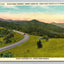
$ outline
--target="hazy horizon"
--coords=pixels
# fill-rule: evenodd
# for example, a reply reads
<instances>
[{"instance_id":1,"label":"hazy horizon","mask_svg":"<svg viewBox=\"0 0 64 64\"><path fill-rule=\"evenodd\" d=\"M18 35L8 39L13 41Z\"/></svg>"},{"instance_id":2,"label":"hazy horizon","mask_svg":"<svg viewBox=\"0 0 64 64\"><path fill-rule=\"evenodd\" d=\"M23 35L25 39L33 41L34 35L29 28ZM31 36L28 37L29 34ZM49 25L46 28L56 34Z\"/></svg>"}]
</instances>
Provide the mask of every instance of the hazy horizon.
<instances>
[{"instance_id":1,"label":"hazy horizon","mask_svg":"<svg viewBox=\"0 0 64 64\"><path fill-rule=\"evenodd\" d=\"M29 5L25 6L27 5L17 6L2 6L1 4L0 9L1 9L0 12L0 18L6 19L9 20L7 19L14 20L31 20L35 19L40 21L43 22L50 23L54 22L59 23L64 23L64 5L40 5L42 6L38 5L34 5L34 6L31 5L27 6Z\"/></svg>"}]
</instances>

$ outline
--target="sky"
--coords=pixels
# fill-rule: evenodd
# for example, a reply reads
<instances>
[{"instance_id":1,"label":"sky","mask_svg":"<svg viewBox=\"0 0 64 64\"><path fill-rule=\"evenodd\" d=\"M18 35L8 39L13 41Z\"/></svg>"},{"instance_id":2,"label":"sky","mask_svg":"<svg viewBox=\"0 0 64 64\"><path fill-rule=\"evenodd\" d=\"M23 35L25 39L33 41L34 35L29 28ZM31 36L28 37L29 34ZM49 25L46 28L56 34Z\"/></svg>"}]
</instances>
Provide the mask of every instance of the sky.
<instances>
[{"instance_id":1,"label":"sky","mask_svg":"<svg viewBox=\"0 0 64 64\"><path fill-rule=\"evenodd\" d=\"M3 6L5 5L0 5L0 18L6 19L17 20L31 20L35 19L40 21L43 22L50 23L54 22L59 23L64 23L64 5L25 5L17 6L19 5L15 6L11 5L12 6L8 5L10 6L7 5Z\"/></svg>"}]
</instances>

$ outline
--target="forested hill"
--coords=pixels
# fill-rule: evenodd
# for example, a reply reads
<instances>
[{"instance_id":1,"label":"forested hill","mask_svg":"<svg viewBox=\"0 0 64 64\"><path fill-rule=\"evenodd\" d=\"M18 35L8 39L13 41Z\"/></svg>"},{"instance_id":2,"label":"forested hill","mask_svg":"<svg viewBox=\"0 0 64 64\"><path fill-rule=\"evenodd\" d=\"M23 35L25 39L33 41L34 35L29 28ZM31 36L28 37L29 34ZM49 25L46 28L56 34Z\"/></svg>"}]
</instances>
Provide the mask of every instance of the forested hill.
<instances>
[{"instance_id":1,"label":"forested hill","mask_svg":"<svg viewBox=\"0 0 64 64\"><path fill-rule=\"evenodd\" d=\"M7 28L12 29L18 30L29 34L42 36L45 35L49 36L50 37L56 37L61 38L59 37L64 37L64 28L59 27L55 25L42 22L36 21L38 20L25 21L20 21L16 20L16 21L9 20L5 20L1 19L0 22L0 26L3 27Z\"/></svg>"}]
</instances>

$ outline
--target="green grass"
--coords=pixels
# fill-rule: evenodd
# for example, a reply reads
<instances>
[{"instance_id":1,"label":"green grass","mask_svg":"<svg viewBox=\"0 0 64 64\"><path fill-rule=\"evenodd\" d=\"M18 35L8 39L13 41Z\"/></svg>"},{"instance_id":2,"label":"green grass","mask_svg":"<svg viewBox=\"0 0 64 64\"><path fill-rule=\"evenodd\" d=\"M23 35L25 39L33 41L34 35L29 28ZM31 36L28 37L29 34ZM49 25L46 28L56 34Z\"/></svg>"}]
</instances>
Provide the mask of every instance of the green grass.
<instances>
[{"instance_id":1,"label":"green grass","mask_svg":"<svg viewBox=\"0 0 64 64\"><path fill-rule=\"evenodd\" d=\"M49 39L49 41L48 42L44 42L42 39L42 42L43 48L39 49L37 48L37 44L38 38L41 36L36 36L30 35L30 39L26 42L18 46L3 52L0 53L9 52L11 52L12 53L14 57L64 57L64 38L55 38Z\"/></svg>"},{"instance_id":2,"label":"green grass","mask_svg":"<svg viewBox=\"0 0 64 64\"><path fill-rule=\"evenodd\" d=\"M0 27L0 29L5 29L2 27Z\"/></svg>"},{"instance_id":3,"label":"green grass","mask_svg":"<svg viewBox=\"0 0 64 64\"><path fill-rule=\"evenodd\" d=\"M1 36L0 41L2 41L2 43L0 43L0 47L1 47L14 43L22 39L23 37L23 35L15 32L14 35L15 36L11 38L11 40L12 42L6 44L3 39L6 37L2 37Z\"/></svg>"}]
</instances>

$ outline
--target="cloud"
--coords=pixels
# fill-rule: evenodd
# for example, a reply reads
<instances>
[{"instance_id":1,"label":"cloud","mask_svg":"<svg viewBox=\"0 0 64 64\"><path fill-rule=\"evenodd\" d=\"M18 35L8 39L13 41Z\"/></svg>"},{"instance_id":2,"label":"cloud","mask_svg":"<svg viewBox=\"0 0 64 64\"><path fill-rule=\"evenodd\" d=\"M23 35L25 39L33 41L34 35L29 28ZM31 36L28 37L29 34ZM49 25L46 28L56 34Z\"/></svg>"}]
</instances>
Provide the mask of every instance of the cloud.
<instances>
[{"instance_id":1,"label":"cloud","mask_svg":"<svg viewBox=\"0 0 64 64\"><path fill-rule=\"evenodd\" d=\"M40 5L40 7L45 9L49 9L51 8L47 5Z\"/></svg>"},{"instance_id":2,"label":"cloud","mask_svg":"<svg viewBox=\"0 0 64 64\"><path fill-rule=\"evenodd\" d=\"M36 5L31 5L31 8L36 8L38 6Z\"/></svg>"},{"instance_id":3,"label":"cloud","mask_svg":"<svg viewBox=\"0 0 64 64\"><path fill-rule=\"evenodd\" d=\"M31 5L31 9L32 8L40 7L46 9L52 9L48 6L50 5Z\"/></svg>"},{"instance_id":4,"label":"cloud","mask_svg":"<svg viewBox=\"0 0 64 64\"><path fill-rule=\"evenodd\" d=\"M16 6L12 5L6 5L2 7L5 8L9 8L18 9Z\"/></svg>"}]
</instances>

